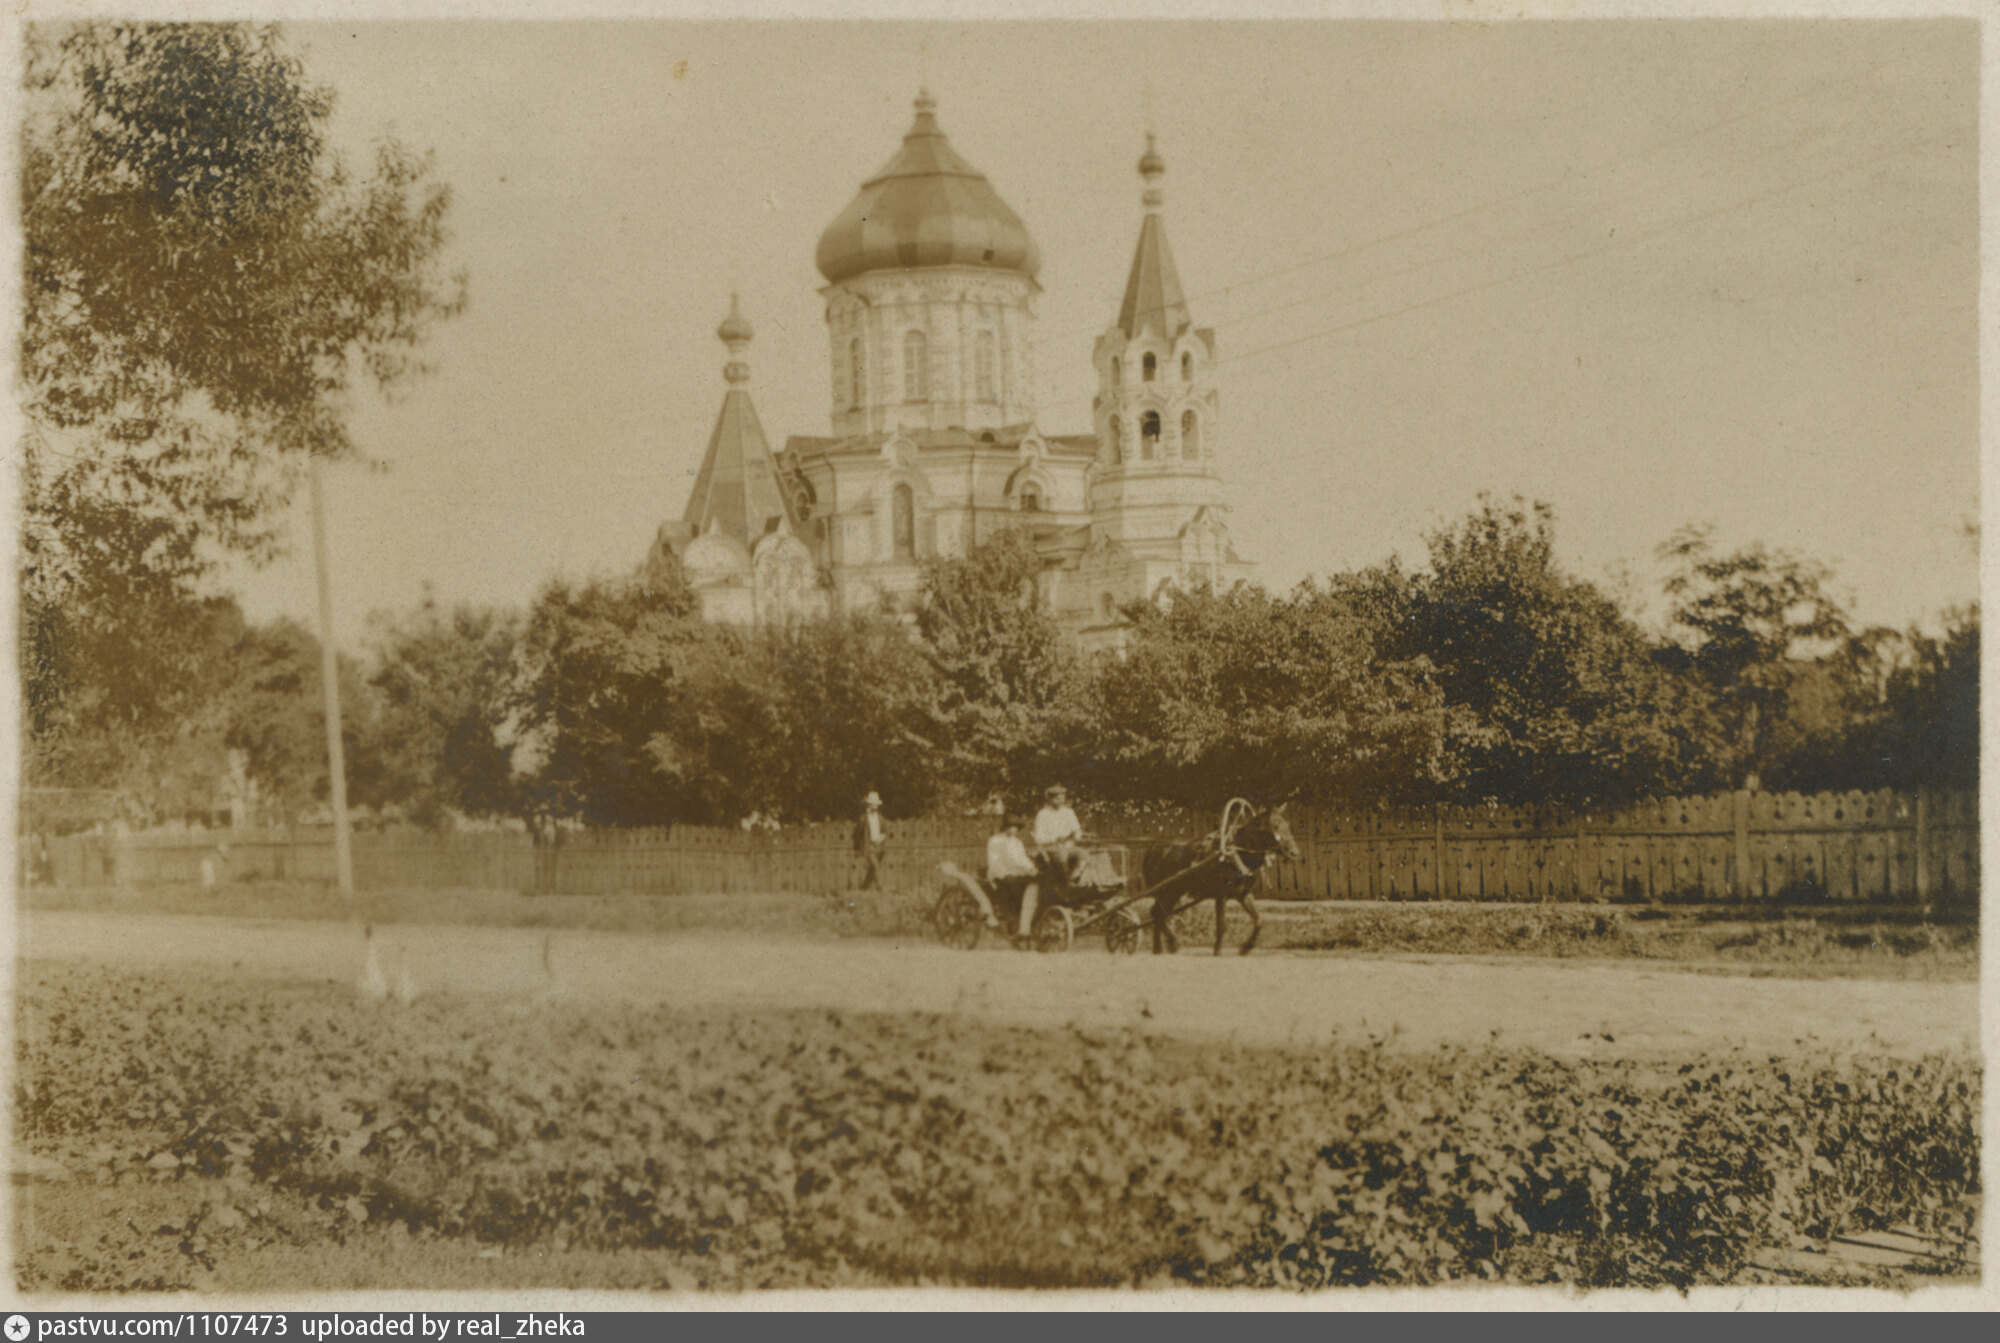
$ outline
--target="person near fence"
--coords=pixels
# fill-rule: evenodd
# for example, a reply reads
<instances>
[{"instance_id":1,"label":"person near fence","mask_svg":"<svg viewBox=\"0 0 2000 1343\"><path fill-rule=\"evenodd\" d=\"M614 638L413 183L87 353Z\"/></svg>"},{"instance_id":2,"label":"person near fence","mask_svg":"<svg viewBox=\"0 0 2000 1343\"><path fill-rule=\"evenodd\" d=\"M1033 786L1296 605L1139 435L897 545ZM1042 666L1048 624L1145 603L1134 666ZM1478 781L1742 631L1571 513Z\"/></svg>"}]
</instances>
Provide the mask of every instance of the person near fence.
<instances>
[{"instance_id":1,"label":"person near fence","mask_svg":"<svg viewBox=\"0 0 2000 1343\"><path fill-rule=\"evenodd\" d=\"M986 877L995 895L1010 901L1018 900L1020 907L1020 937L1028 937L1038 897L1037 879L1039 871L1027 851L1021 835L1026 826L1024 817L1003 817L998 830L988 841L986 855ZM987 925L996 928L1000 926L990 904L986 908Z\"/></svg>"},{"instance_id":2,"label":"person near fence","mask_svg":"<svg viewBox=\"0 0 2000 1343\"><path fill-rule=\"evenodd\" d=\"M881 871L887 853L887 831L882 816L882 801L878 793L872 790L864 798L864 809L854 828L853 845L861 867L860 890L880 889Z\"/></svg>"},{"instance_id":3,"label":"person near fence","mask_svg":"<svg viewBox=\"0 0 2000 1343\"><path fill-rule=\"evenodd\" d=\"M1033 833L1035 845L1049 862L1062 868L1066 880L1074 881L1082 855L1079 846L1084 837L1082 828L1075 812L1068 804L1066 788L1058 784L1047 789L1045 804L1035 818Z\"/></svg>"}]
</instances>

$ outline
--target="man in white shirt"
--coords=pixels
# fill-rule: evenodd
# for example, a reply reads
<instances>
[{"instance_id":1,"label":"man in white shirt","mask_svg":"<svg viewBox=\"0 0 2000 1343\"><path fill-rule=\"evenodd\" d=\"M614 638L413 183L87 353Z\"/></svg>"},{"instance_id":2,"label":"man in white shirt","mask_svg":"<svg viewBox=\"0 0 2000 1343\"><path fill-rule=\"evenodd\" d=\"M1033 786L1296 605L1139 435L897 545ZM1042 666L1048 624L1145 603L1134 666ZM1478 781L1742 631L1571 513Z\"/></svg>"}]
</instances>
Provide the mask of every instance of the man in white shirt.
<instances>
[{"instance_id":1,"label":"man in white shirt","mask_svg":"<svg viewBox=\"0 0 2000 1343\"><path fill-rule=\"evenodd\" d=\"M1037 848L1050 860L1061 865L1067 877L1073 881L1081 855L1078 847L1084 835L1076 813L1068 806L1066 789L1059 784L1047 789L1045 806L1037 813L1032 834Z\"/></svg>"},{"instance_id":2,"label":"man in white shirt","mask_svg":"<svg viewBox=\"0 0 2000 1343\"><path fill-rule=\"evenodd\" d=\"M1022 819L1018 817L1003 818L1001 828L989 840L987 846L986 876L995 893L1011 899L1018 894L1020 902L1020 936L1025 939L1029 934L1038 900L1037 869L1021 839ZM988 909L989 926L999 926Z\"/></svg>"},{"instance_id":3,"label":"man in white shirt","mask_svg":"<svg viewBox=\"0 0 2000 1343\"><path fill-rule=\"evenodd\" d=\"M862 869L859 890L879 889L882 867L886 856L887 836L882 817L882 801L878 793L871 790L864 800L864 812L855 825L853 837L854 848Z\"/></svg>"}]
</instances>

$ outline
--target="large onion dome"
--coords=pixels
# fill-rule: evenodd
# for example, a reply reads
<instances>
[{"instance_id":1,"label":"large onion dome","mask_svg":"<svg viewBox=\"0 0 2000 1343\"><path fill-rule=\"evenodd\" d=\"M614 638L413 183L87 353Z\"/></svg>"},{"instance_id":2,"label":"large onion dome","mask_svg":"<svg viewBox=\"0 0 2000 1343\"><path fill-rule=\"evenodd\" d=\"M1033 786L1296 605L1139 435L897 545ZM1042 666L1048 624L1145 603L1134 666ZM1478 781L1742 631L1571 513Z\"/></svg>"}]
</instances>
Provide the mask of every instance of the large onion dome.
<instances>
[{"instance_id":1,"label":"large onion dome","mask_svg":"<svg viewBox=\"0 0 2000 1343\"><path fill-rule=\"evenodd\" d=\"M1002 201L986 178L951 148L935 120L935 101L921 91L915 103L916 117L900 149L821 236L816 253L817 268L832 283L872 270L943 266L985 266L1034 276L1039 270L1039 252L1019 217Z\"/></svg>"}]
</instances>

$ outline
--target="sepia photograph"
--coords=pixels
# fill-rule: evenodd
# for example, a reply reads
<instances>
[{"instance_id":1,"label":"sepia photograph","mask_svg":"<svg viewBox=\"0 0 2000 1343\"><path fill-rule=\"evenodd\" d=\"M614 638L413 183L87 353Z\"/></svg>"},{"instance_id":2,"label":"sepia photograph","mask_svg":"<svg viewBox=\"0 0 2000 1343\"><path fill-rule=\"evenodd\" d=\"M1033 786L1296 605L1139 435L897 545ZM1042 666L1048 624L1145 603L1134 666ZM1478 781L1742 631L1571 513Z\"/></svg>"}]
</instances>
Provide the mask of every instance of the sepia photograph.
<instances>
[{"instance_id":1,"label":"sepia photograph","mask_svg":"<svg viewBox=\"0 0 2000 1343\"><path fill-rule=\"evenodd\" d=\"M1463 1307L1497 1290L1552 1308L1940 1308L1984 1301L1980 740L1982 7L1862 16L1380 18L1326 8L1283 18L568 18L524 5L500 15L243 17L30 6L12 29L18 309L10 494L16 526L8 1295L24 1309L378 1301L388 1292L585 1301L618 1310L916 1303L994 1309Z\"/></svg>"}]
</instances>

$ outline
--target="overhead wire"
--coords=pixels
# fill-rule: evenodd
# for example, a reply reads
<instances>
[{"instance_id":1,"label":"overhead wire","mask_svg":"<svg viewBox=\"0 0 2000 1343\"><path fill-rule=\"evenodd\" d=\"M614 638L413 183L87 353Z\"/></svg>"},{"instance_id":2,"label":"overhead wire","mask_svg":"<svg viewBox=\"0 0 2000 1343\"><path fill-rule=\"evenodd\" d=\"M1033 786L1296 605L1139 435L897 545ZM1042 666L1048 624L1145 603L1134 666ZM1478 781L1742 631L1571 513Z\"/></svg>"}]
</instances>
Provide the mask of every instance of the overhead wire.
<instances>
[{"instance_id":1,"label":"overhead wire","mask_svg":"<svg viewBox=\"0 0 2000 1343\"><path fill-rule=\"evenodd\" d=\"M1849 73L1833 77L1632 150L1621 152L1530 186L1476 202L1445 214L1325 252L1245 275L1183 297L1190 304L1220 298L1251 287L1435 231L1567 186L1579 185L1616 168L1653 157L1789 106L1855 85L1891 69L1958 49L1955 40L1874 63ZM1483 239L1430 260L1230 316L1214 327L1224 329L1430 269L1480 248ZM1266 353L1434 305L1568 263L1568 259L1560 260L1365 318L1216 360L1215 366L1244 361ZM1095 371L1080 370L1054 379L1054 395L1037 398L1039 410L1087 405L1096 391ZM714 423L718 409L708 408L651 422L654 432ZM1037 332L1037 343L1096 334L1103 326ZM1791 151L1800 141L1770 146L1753 156L1753 160ZM1646 197L1648 190L1619 198L1616 204ZM1609 249L1593 249L1574 258L1578 259Z\"/></svg>"},{"instance_id":2,"label":"overhead wire","mask_svg":"<svg viewBox=\"0 0 2000 1343\"><path fill-rule=\"evenodd\" d=\"M1719 217L1830 180L1896 159L1912 150L1942 140L1941 136L1927 136L1903 143L1879 155L1833 169L1676 220L1652 230L1609 241L1601 246L1567 254L1542 264L1400 307L1299 335L1216 361L1220 364L1243 362L1291 347L1360 328L1581 261ZM1287 461L1288 455L1266 460Z\"/></svg>"}]
</instances>

